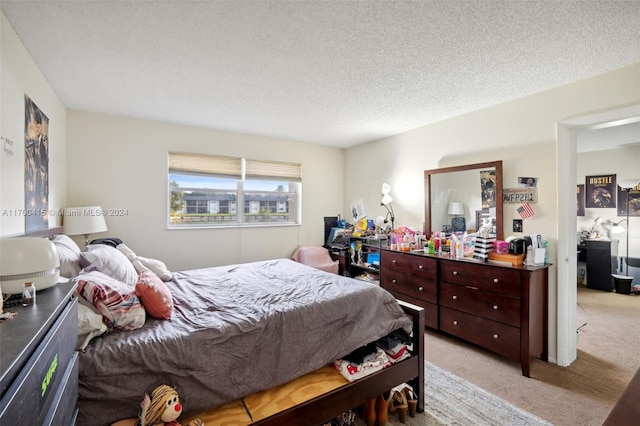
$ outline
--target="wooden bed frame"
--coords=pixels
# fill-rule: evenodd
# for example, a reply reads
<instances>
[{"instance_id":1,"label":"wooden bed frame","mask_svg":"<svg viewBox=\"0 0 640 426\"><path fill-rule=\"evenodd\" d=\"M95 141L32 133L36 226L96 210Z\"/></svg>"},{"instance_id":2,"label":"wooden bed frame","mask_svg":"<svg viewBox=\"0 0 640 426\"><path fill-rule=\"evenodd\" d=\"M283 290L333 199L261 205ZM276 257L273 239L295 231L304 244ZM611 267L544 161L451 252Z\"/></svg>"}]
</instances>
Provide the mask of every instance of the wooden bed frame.
<instances>
[{"instance_id":1,"label":"wooden bed frame","mask_svg":"<svg viewBox=\"0 0 640 426\"><path fill-rule=\"evenodd\" d=\"M253 421L252 425L269 426L297 426L303 418L306 424L321 424L351 409L355 408L398 385L406 382L410 384L418 396L417 412L424 412L424 342L425 314L423 308L403 301L399 301L402 308L412 319L413 324L411 357L372 374L355 381L347 383L334 389L259 420ZM23 236L42 237L49 237L62 233L62 226L30 233Z\"/></svg>"},{"instance_id":2,"label":"wooden bed frame","mask_svg":"<svg viewBox=\"0 0 640 426\"><path fill-rule=\"evenodd\" d=\"M424 332L424 312L423 308L399 301L405 312L412 317L414 330L412 334L412 357L356 381L348 382L331 364L279 386L251 394L211 410L190 415L181 420L182 424L187 424L197 418L208 424L220 424L225 423L241 426L258 425L262 426L299 425L302 421L306 424L322 424L403 383L408 382L418 394L417 412L424 412ZM117 422L111 426L134 426L136 419L130 419L125 422Z\"/></svg>"},{"instance_id":3,"label":"wooden bed frame","mask_svg":"<svg viewBox=\"0 0 640 426\"><path fill-rule=\"evenodd\" d=\"M257 421L251 424L265 426L275 426L284 425L297 426L303 418L305 424L321 424L345 412L350 409L354 408L402 383L407 382L413 387L418 397L417 412L424 412L424 309L415 305L399 301L406 313L412 317L413 321L412 346L412 357L363 378L355 381L299 404L264 419Z\"/></svg>"}]
</instances>

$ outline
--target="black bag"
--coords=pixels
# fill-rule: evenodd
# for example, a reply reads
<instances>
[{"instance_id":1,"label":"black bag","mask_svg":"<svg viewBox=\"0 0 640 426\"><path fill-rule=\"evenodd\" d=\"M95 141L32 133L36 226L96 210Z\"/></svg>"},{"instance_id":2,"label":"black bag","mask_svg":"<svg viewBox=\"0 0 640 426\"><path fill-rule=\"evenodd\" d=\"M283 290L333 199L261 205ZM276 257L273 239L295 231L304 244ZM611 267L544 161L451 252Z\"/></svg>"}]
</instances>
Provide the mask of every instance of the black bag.
<instances>
[{"instance_id":1,"label":"black bag","mask_svg":"<svg viewBox=\"0 0 640 426\"><path fill-rule=\"evenodd\" d=\"M96 239L91 241L90 244L94 245L95 244L102 244L111 246L115 248L120 244L124 243L121 239L113 237L107 237L109 238L104 238Z\"/></svg>"}]
</instances>

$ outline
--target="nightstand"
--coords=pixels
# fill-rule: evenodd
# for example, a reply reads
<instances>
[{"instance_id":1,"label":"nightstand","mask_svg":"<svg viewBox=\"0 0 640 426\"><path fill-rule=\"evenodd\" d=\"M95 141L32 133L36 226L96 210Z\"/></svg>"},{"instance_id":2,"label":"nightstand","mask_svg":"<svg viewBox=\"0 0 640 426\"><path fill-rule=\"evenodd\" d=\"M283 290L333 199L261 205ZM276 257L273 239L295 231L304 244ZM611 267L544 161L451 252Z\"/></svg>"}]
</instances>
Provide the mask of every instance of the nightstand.
<instances>
[{"instance_id":1,"label":"nightstand","mask_svg":"<svg viewBox=\"0 0 640 426\"><path fill-rule=\"evenodd\" d=\"M78 319L77 299L74 295L76 285L72 282L58 284L38 292L35 305L26 307L19 306L5 309L5 311L18 313L14 318L0 323L0 425L74 425L77 414L78 382L78 359L76 350Z\"/></svg>"}]
</instances>

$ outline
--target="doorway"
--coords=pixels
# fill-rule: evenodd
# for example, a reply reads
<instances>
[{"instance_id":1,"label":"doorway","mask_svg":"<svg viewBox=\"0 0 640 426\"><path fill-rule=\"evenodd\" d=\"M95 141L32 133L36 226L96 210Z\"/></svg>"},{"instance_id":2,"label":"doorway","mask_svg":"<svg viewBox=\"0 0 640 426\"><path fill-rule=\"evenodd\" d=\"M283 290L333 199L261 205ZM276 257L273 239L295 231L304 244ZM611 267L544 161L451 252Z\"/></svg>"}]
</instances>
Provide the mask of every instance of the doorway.
<instances>
[{"instance_id":1,"label":"doorway","mask_svg":"<svg viewBox=\"0 0 640 426\"><path fill-rule=\"evenodd\" d=\"M578 132L594 130L640 122L640 104L628 107L606 112L560 121L557 125L557 199L558 212L557 229L558 240L557 249L558 256L557 283L557 364L561 366L568 366L577 358L576 323L577 289L576 283L577 277L576 264L577 260L576 243L576 237L577 225L575 200L577 165L577 154Z\"/></svg>"}]
</instances>

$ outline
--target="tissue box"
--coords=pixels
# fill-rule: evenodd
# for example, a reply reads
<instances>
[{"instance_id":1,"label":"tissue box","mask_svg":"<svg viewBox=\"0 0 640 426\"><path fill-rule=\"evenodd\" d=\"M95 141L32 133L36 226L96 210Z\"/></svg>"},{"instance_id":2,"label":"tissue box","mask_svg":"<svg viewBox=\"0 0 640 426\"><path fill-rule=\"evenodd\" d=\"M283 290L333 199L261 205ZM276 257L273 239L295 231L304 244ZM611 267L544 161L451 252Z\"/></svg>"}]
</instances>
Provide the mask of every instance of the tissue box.
<instances>
[{"instance_id":1,"label":"tissue box","mask_svg":"<svg viewBox=\"0 0 640 426\"><path fill-rule=\"evenodd\" d=\"M500 240L496 240L494 244L494 251L498 254L508 254L509 252L509 243L505 241Z\"/></svg>"},{"instance_id":2,"label":"tissue box","mask_svg":"<svg viewBox=\"0 0 640 426\"><path fill-rule=\"evenodd\" d=\"M484 237L476 236L475 243L476 250L478 247L485 250L492 251L494 242L496 241L496 237Z\"/></svg>"},{"instance_id":3,"label":"tissue box","mask_svg":"<svg viewBox=\"0 0 640 426\"><path fill-rule=\"evenodd\" d=\"M493 251L493 245L495 241L495 237L483 237L477 236L475 240L475 245L473 257L479 260L486 261L489 253Z\"/></svg>"}]
</instances>

